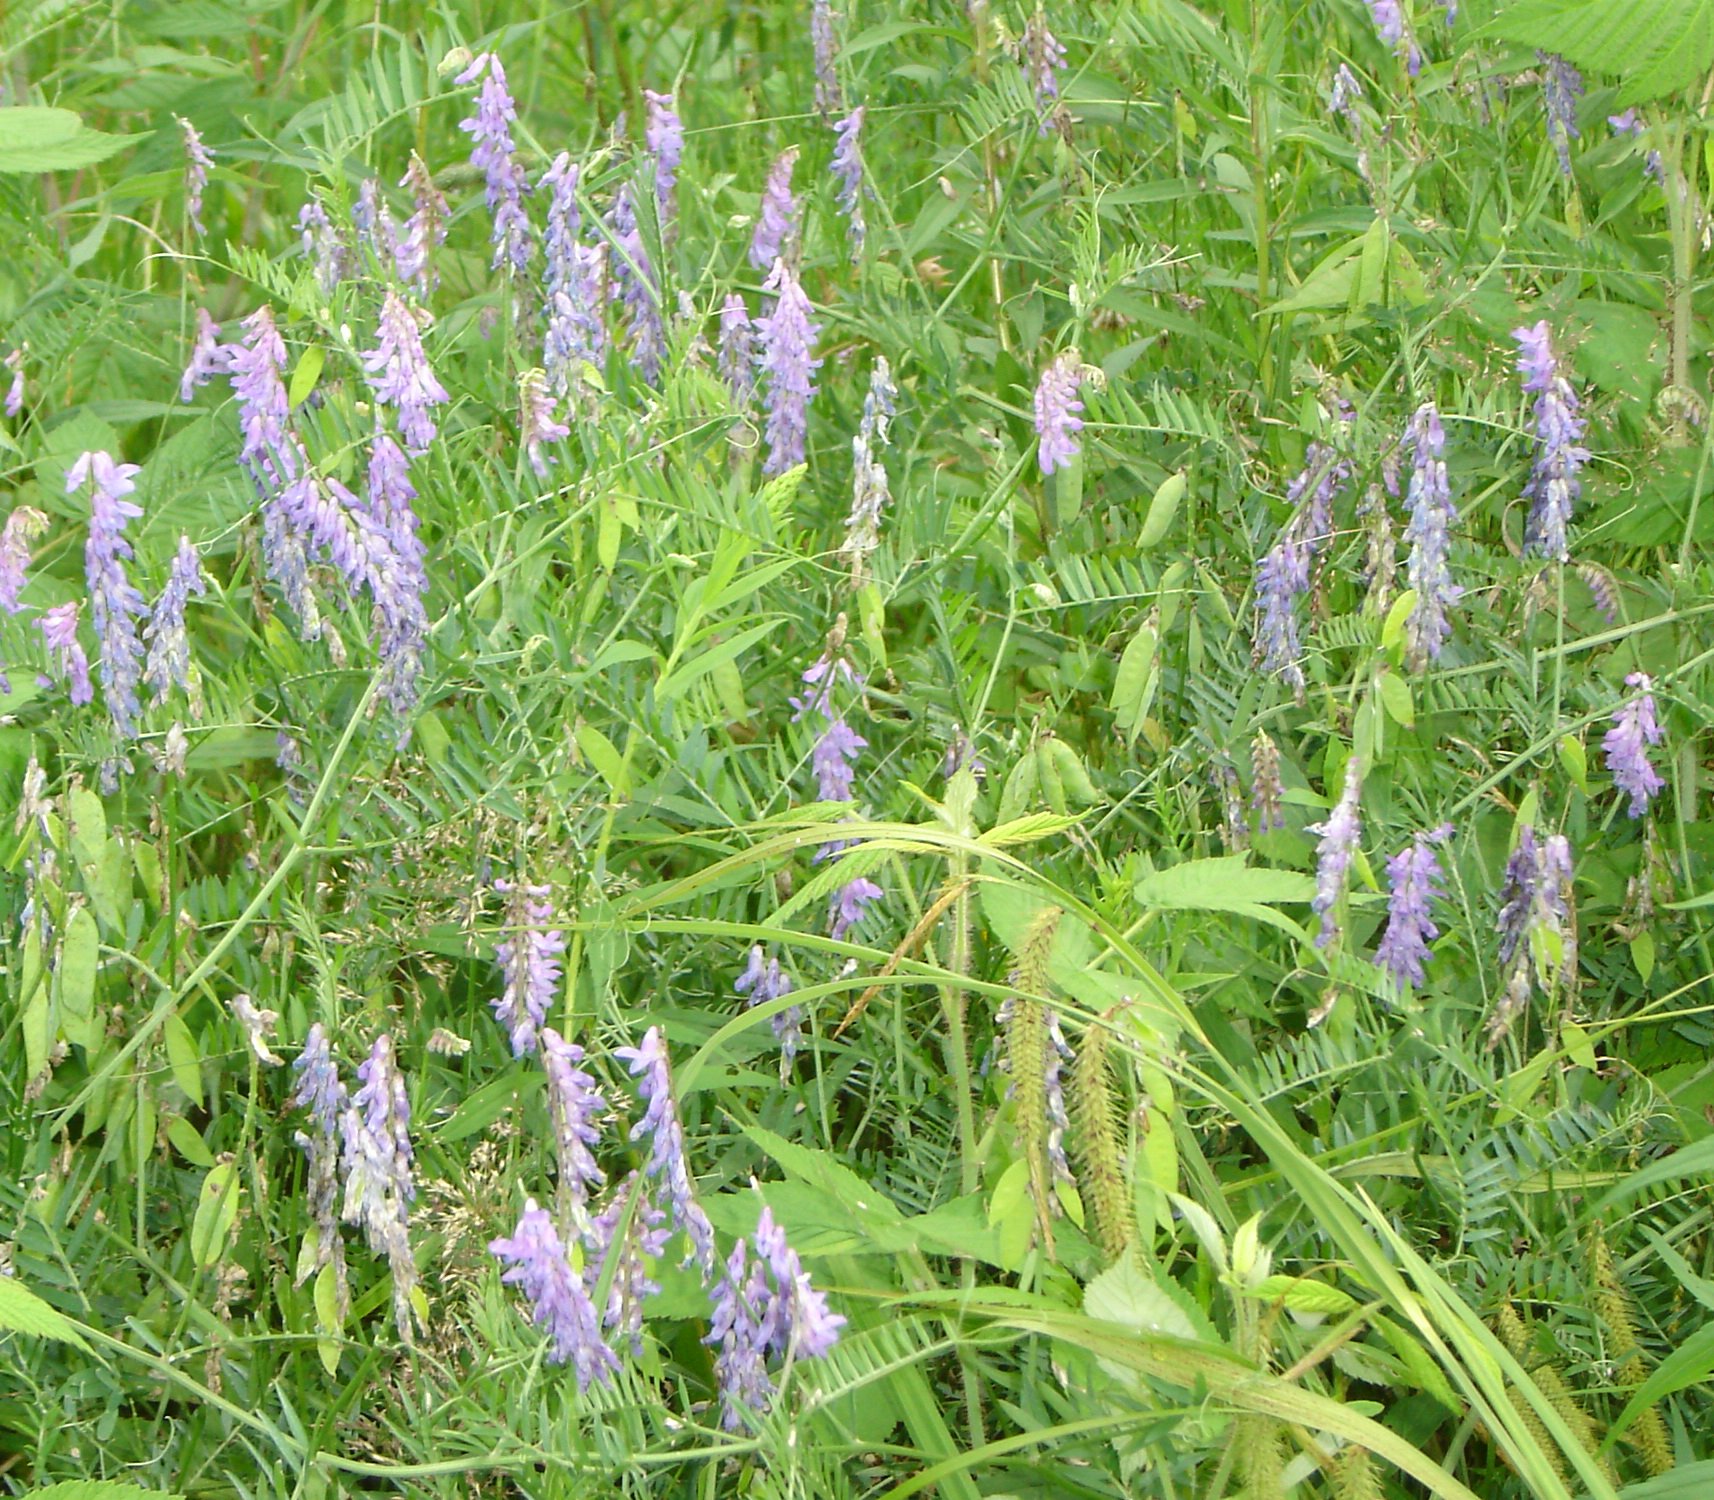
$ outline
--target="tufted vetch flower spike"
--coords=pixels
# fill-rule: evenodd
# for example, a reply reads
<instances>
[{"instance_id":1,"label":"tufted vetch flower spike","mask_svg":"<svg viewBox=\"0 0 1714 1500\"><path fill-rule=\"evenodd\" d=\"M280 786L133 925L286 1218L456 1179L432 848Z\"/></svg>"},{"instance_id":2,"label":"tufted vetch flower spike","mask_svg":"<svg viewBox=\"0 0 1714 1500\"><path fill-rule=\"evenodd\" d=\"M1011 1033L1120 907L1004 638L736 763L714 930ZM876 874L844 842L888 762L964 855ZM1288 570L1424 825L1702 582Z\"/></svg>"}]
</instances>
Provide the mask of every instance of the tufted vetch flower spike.
<instances>
[{"instance_id":1,"label":"tufted vetch flower spike","mask_svg":"<svg viewBox=\"0 0 1714 1500\"><path fill-rule=\"evenodd\" d=\"M1315 888L1310 908L1321 920L1314 942L1317 948L1329 947L1341 932L1337 907L1346 887L1349 867L1361 841L1361 770L1353 756L1346 764L1342 792L1327 819L1320 824L1310 825L1308 831L1319 834Z\"/></svg>"},{"instance_id":2,"label":"tufted vetch flower spike","mask_svg":"<svg viewBox=\"0 0 1714 1500\"><path fill-rule=\"evenodd\" d=\"M794 146L780 153L768 173L761 200L760 210L748 254L751 265L767 271L783 253L789 253L798 235L798 205L791 188L792 174L800 151Z\"/></svg>"},{"instance_id":3,"label":"tufted vetch flower spike","mask_svg":"<svg viewBox=\"0 0 1714 1500\"><path fill-rule=\"evenodd\" d=\"M1652 800L1664 787L1665 783L1648 759L1648 747L1661 743L1665 732L1658 722L1650 677L1646 673L1634 672L1626 676L1626 685L1634 690L1634 696L1614 713L1612 726L1602 740L1607 766L1617 788L1629 797L1628 816L1636 820L1646 813Z\"/></svg>"},{"instance_id":4,"label":"tufted vetch flower spike","mask_svg":"<svg viewBox=\"0 0 1714 1500\"><path fill-rule=\"evenodd\" d=\"M804 461L808 407L815 394L814 372L822 362L812 356L815 340L820 330L795 272L783 258L776 260L763 288L774 297L771 307L758 320L761 374L766 385L766 438L769 452L762 471L770 476L783 473Z\"/></svg>"},{"instance_id":5,"label":"tufted vetch flower spike","mask_svg":"<svg viewBox=\"0 0 1714 1500\"><path fill-rule=\"evenodd\" d=\"M97 451L83 453L65 474L68 494L90 485L91 515L85 551L85 571L90 595L92 619L101 648L100 673L109 713L118 734L126 739L136 736L140 706L138 691L144 655L137 622L148 613L142 597L125 572L125 563L135 556L123 533L129 520L143 515L140 507L127 498L135 489L132 477L141 471L138 465L116 463L108 453Z\"/></svg>"},{"instance_id":6,"label":"tufted vetch flower spike","mask_svg":"<svg viewBox=\"0 0 1714 1500\"><path fill-rule=\"evenodd\" d=\"M1079 394L1082 378L1082 359L1076 350L1068 349L1056 356L1043 371L1034 395L1034 418L1038 440L1038 460L1041 473L1050 475L1074 461L1080 452L1078 433L1084 425L1079 415L1084 409Z\"/></svg>"},{"instance_id":7,"label":"tufted vetch flower spike","mask_svg":"<svg viewBox=\"0 0 1714 1500\"><path fill-rule=\"evenodd\" d=\"M572 1365L580 1392L595 1383L607 1384L620 1362L602 1336L597 1312L581 1277L571 1268L566 1249L549 1216L533 1199L527 1199L513 1236L492 1240L488 1250L507 1267L500 1280L519 1287L530 1305L533 1320L549 1338L548 1363Z\"/></svg>"},{"instance_id":8,"label":"tufted vetch flower spike","mask_svg":"<svg viewBox=\"0 0 1714 1500\"><path fill-rule=\"evenodd\" d=\"M538 1034L556 994L561 975L560 957L566 946L563 932L553 926L554 916L549 887L496 880L494 890L508 897L508 935L496 948L495 957L504 975L503 994L491 1003L497 1018L506 1029L515 1058L536 1051Z\"/></svg>"}]
</instances>

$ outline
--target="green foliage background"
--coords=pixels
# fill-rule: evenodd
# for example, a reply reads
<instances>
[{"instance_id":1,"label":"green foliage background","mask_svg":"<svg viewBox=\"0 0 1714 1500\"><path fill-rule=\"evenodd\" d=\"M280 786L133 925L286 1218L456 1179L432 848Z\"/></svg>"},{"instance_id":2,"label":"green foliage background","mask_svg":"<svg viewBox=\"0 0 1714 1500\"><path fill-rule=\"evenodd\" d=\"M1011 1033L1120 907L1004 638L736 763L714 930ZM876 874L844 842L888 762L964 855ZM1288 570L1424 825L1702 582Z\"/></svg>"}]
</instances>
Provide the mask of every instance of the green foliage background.
<instances>
[{"instance_id":1,"label":"green foliage background","mask_svg":"<svg viewBox=\"0 0 1714 1500\"><path fill-rule=\"evenodd\" d=\"M1030 12L1012 4L847 2L839 20L844 91L865 106L869 248L851 264L814 107L807 4L39 2L0 11L0 305L31 382L25 415L0 427L6 501L48 514L26 602L81 598L84 511L62 476L88 448L140 463L135 575L152 598L183 532L203 548L212 591L190 611L202 702L154 709L112 792L107 719L41 688L34 617L0 617L0 923L0 1487L105 1480L187 1495L576 1495L1697 1496L1714 1483L1710 826L1707 292L1709 6L1460 7L1405 7L1425 64L1411 75L1355 0L1059 3L1045 16L1068 50L1061 117L1043 122L1014 54ZM586 1397L553 1367L484 1248L551 1179L539 1078L492 1022L500 877L551 884L571 942L558 1021L634 1115L617 1047L664 1026L705 1203L723 1237L750 1233L763 1198L850 1324L832 1356L795 1366L758 1432L717 1430L702 1291L667 1268L644 1358ZM291 348L299 421L336 471L357 473L378 287L358 277L323 298L297 246L296 212L313 190L347 214L363 177L395 183L417 149L455 207L427 348L455 399L417 480L431 570L429 680L406 742L377 714L361 609L328 595L339 649L299 641L262 586L227 388L175 399L197 306L229 325L269 301ZM531 175L569 148L596 207L630 176L643 88L675 88L688 135L677 237L659 242L674 348L658 391L613 359L603 400L539 481L518 449L514 299L488 272L487 222L445 56L462 45L506 60ZM336 1328L294 1276L307 1218L289 1077L254 1060L228 1006L238 992L273 1010L288 1058L319 1018L351 1059L389 1027L410 1080L422 1187L412 1226L429 1332L404 1349L389 1319L385 1267L354 1244L352 1316ZM697 347L728 289L758 290L744 254L768 162L795 144L822 364L806 469L765 482L757 440ZM1446 418L1462 599L1446 656L1412 673L1399 640L1401 573L1364 565L1406 421L1427 400ZM1490 1048L1501 871L1521 823L1567 834L1577 854L1572 973ZM1252 666L1252 578L1314 439L1356 465L1309 599L1303 700ZM1521 556L1531 425L1510 330L1545 317L1585 406L1593 455L1564 569ZM996 1015L1009 996L1048 1007L1078 1054L1107 1049L1095 1099L1073 1098L1075 1189L1045 1194ZM819 803L789 694L839 630L865 683L857 822ZM1397 996L1374 966L1389 854L1444 821L1449 893L1425 988ZM900 383L882 546L859 583L840 554L858 415L878 355ZM1653 676L1667 789L1645 821L1628 819L1599 747L1633 671ZM1356 753L1366 827L1336 946L1311 943L1316 833ZM1035 462L1031 392L1056 351L1089 364L1081 463L1047 480ZM810 1041L782 1078L768 1020L730 988L757 941L795 975ZM1265 730L1282 752L1286 828L1237 837L1221 797ZM1545 126L1536 46L1561 46L1588 74L1569 178ZM1111 1126L1128 1249L1111 1255L1095 1224L1090 1111ZM187 228L178 114L217 152L202 240ZM887 896L849 939L827 937L828 890L865 869ZM1355 130L1325 102L1341 62L1363 80ZM52 912L50 952L24 942L26 901ZM620 1117L603 1150L614 1175L637 1160ZM941 774L959 732L987 773ZM1647 138L1614 135L1605 120L1636 101ZM182 775L160 765L175 723L189 741ZM859 840L834 871L811 856L833 837Z\"/></svg>"}]
</instances>

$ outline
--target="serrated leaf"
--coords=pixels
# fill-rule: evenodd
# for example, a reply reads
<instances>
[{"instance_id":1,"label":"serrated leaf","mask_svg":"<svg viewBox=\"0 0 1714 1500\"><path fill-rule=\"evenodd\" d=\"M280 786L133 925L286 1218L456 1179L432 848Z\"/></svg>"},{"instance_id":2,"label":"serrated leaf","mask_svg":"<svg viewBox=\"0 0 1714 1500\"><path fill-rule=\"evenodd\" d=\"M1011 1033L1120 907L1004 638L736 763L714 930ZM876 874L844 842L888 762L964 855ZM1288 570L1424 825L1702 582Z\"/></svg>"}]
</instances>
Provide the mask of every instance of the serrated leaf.
<instances>
[{"instance_id":1,"label":"serrated leaf","mask_svg":"<svg viewBox=\"0 0 1714 1500\"><path fill-rule=\"evenodd\" d=\"M26 1287L15 1277L0 1277L0 1330L56 1340L84 1348L85 1342L69 1319Z\"/></svg>"},{"instance_id":2,"label":"serrated leaf","mask_svg":"<svg viewBox=\"0 0 1714 1500\"><path fill-rule=\"evenodd\" d=\"M1246 1290L1246 1294L1266 1303L1282 1303L1292 1311L1329 1316L1339 1316L1350 1312L1359 1305L1353 1297L1336 1287L1313 1278L1275 1274L1267 1277Z\"/></svg>"},{"instance_id":3,"label":"serrated leaf","mask_svg":"<svg viewBox=\"0 0 1714 1500\"><path fill-rule=\"evenodd\" d=\"M1618 103L1625 106L1658 98L1698 83L1714 64L1714 0L1557 0L1522 0L1501 10L1489 25L1494 34L1563 56L1584 70L1619 76L1623 80Z\"/></svg>"},{"instance_id":4,"label":"serrated leaf","mask_svg":"<svg viewBox=\"0 0 1714 1500\"><path fill-rule=\"evenodd\" d=\"M1084 1312L1090 1317L1145 1333L1163 1334L1187 1340L1217 1342L1217 1334L1205 1316L1178 1286L1159 1281L1142 1268L1134 1255L1127 1255L1092 1280L1084 1292Z\"/></svg>"},{"instance_id":5,"label":"serrated leaf","mask_svg":"<svg viewBox=\"0 0 1714 1500\"><path fill-rule=\"evenodd\" d=\"M141 138L136 135L114 135L88 127L75 111L43 106L15 106L0 109L0 173L26 174L81 168L100 162Z\"/></svg>"}]
</instances>

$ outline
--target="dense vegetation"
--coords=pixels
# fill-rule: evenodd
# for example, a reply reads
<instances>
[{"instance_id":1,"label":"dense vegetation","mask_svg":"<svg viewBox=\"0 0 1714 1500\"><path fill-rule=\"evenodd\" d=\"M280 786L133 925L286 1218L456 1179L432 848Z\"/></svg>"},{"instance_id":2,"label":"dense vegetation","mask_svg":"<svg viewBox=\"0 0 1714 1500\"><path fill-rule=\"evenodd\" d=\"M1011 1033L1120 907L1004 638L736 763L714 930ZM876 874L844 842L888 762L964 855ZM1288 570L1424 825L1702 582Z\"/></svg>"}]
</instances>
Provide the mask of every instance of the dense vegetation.
<instances>
[{"instance_id":1,"label":"dense vegetation","mask_svg":"<svg viewBox=\"0 0 1714 1500\"><path fill-rule=\"evenodd\" d=\"M8 393L0 459L0 1492L72 1496L597 1495L1691 1498L1714 1488L1714 1025L1708 727L1714 702L1706 253L1714 204L1706 1L1163 0L509 5L473 0L24 0L0 10L0 283Z\"/></svg>"}]
</instances>

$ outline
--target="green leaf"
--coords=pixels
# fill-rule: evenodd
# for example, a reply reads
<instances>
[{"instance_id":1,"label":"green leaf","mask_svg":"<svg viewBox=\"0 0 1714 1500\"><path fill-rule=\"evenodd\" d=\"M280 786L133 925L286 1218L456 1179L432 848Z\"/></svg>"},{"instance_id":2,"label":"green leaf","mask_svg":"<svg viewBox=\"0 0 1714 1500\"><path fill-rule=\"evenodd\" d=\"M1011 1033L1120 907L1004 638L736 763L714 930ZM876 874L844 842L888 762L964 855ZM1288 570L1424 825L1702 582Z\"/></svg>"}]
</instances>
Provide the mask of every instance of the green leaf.
<instances>
[{"instance_id":1,"label":"green leaf","mask_svg":"<svg viewBox=\"0 0 1714 1500\"><path fill-rule=\"evenodd\" d=\"M66 801L72 854L80 869L99 864L105 852L107 837L107 828L104 808L100 797L86 788L78 787L69 792Z\"/></svg>"},{"instance_id":2,"label":"green leaf","mask_svg":"<svg viewBox=\"0 0 1714 1500\"><path fill-rule=\"evenodd\" d=\"M860 1225L881 1227L899 1224L903 1216L889 1197L829 1155L789 1141L760 1126L744 1125L743 1129L746 1136L787 1173L834 1199L852 1212Z\"/></svg>"},{"instance_id":3,"label":"green leaf","mask_svg":"<svg viewBox=\"0 0 1714 1500\"><path fill-rule=\"evenodd\" d=\"M200 1051L197 1043L183 1019L176 1012L169 1015L163 1025L163 1030L169 1066L176 1084L191 1102L199 1108L203 1103L203 1092Z\"/></svg>"},{"instance_id":4,"label":"green leaf","mask_svg":"<svg viewBox=\"0 0 1714 1500\"><path fill-rule=\"evenodd\" d=\"M167 1139L188 1162L205 1170L215 1166L215 1159L195 1127L182 1116L173 1116L164 1128Z\"/></svg>"},{"instance_id":5,"label":"green leaf","mask_svg":"<svg viewBox=\"0 0 1714 1500\"><path fill-rule=\"evenodd\" d=\"M1151 909L1188 910L1242 914L1275 926L1306 942L1308 936L1298 922L1275 909L1275 903L1307 903L1314 897L1315 883L1312 874L1248 866L1244 854L1187 861L1143 876L1133 889L1138 905Z\"/></svg>"},{"instance_id":6,"label":"green leaf","mask_svg":"<svg viewBox=\"0 0 1714 1500\"><path fill-rule=\"evenodd\" d=\"M74 1324L56 1309L29 1290L16 1277L0 1277L0 1330L56 1340L82 1348L87 1347Z\"/></svg>"},{"instance_id":7,"label":"green leaf","mask_svg":"<svg viewBox=\"0 0 1714 1500\"><path fill-rule=\"evenodd\" d=\"M1404 677L1395 672L1383 672L1378 680L1381 699L1388 716L1406 729L1414 727L1414 704L1411 689Z\"/></svg>"},{"instance_id":8,"label":"green leaf","mask_svg":"<svg viewBox=\"0 0 1714 1500\"><path fill-rule=\"evenodd\" d=\"M1342 1316L1355 1310L1359 1305L1353 1297L1336 1287L1314 1278L1275 1274L1267 1277L1245 1291L1248 1295L1267 1303L1282 1303L1293 1311L1330 1316Z\"/></svg>"},{"instance_id":9,"label":"green leaf","mask_svg":"<svg viewBox=\"0 0 1714 1500\"><path fill-rule=\"evenodd\" d=\"M1494 34L1566 57L1583 70L1617 75L1623 80L1618 103L1623 106L1659 98L1698 83L1714 64L1714 0L1569 0L1522 0L1501 10L1488 27Z\"/></svg>"},{"instance_id":10,"label":"green leaf","mask_svg":"<svg viewBox=\"0 0 1714 1500\"><path fill-rule=\"evenodd\" d=\"M1152 1334L1165 1334L1190 1341L1219 1342L1217 1333L1198 1307L1176 1285L1164 1284L1139 1266L1136 1255L1126 1255L1089 1283L1084 1293L1084 1311L1090 1317Z\"/></svg>"},{"instance_id":11,"label":"green leaf","mask_svg":"<svg viewBox=\"0 0 1714 1500\"><path fill-rule=\"evenodd\" d=\"M1714 1489L1714 1460L1705 1460L1676 1468L1658 1477L1630 1485L1619 1492L1619 1500L1704 1500Z\"/></svg>"},{"instance_id":12,"label":"green leaf","mask_svg":"<svg viewBox=\"0 0 1714 1500\"><path fill-rule=\"evenodd\" d=\"M1109 702L1109 706L1128 743L1134 743L1153 698L1158 678L1154 670L1158 636L1154 624L1146 620L1139 628L1121 655Z\"/></svg>"},{"instance_id":13,"label":"green leaf","mask_svg":"<svg viewBox=\"0 0 1714 1500\"><path fill-rule=\"evenodd\" d=\"M701 653L678 667L656 687L656 695L662 701L667 701L680 695L691 685L724 661L730 661L774 632L784 621L776 619L749 628Z\"/></svg>"},{"instance_id":14,"label":"green leaf","mask_svg":"<svg viewBox=\"0 0 1714 1500\"><path fill-rule=\"evenodd\" d=\"M1682 1286L1703 1306L1714 1312L1714 1280L1699 1275L1671 1245L1655 1231L1645 1228L1644 1233Z\"/></svg>"},{"instance_id":15,"label":"green leaf","mask_svg":"<svg viewBox=\"0 0 1714 1500\"><path fill-rule=\"evenodd\" d=\"M102 1480L70 1480L27 1491L24 1500L184 1500L181 1492L162 1492L120 1481Z\"/></svg>"},{"instance_id":16,"label":"green leaf","mask_svg":"<svg viewBox=\"0 0 1714 1500\"><path fill-rule=\"evenodd\" d=\"M589 723L580 722L573 732L577 745L608 787L611 797L617 802L629 796L629 774L623 756L604 733Z\"/></svg>"},{"instance_id":17,"label":"green leaf","mask_svg":"<svg viewBox=\"0 0 1714 1500\"><path fill-rule=\"evenodd\" d=\"M101 1030L95 1018L94 996L99 954L99 940L95 919L88 908L79 906L68 921L63 939L57 975L59 982L59 1028L67 1040L90 1051L99 1043Z\"/></svg>"},{"instance_id":18,"label":"green leaf","mask_svg":"<svg viewBox=\"0 0 1714 1500\"><path fill-rule=\"evenodd\" d=\"M26 174L80 168L101 162L141 138L136 135L113 135L86 126L75 111L41 106L0 107L0 173Z\"/></svg>"},{"instance_id":19,"label":"green leaf","mask_svg":"<svg viewBox=\"0 0 1714 1500\"><path fill-rule=\"evenodd\" d=\"M1714 1178L1714 1135L1649 1164L1613 1186L1587 1210L1589 1218L1598 1218L1617 1204L1666 1182L1685 1177Z\"/></svg>"},{"instance_id":20,"label":"green leaf","mask_svg":"<svg viewBox=\"0 0 1714 1500\"><path fill-rule=\"evenodd\" d=\"M1381 645L1384 650L1392 651L1402 642L1405 623L1416 605L1417 593L1413 590L1406 590L1394 601L1383 623L1381 635Z\"/></svg>"},{"instance_id":21,"label":"green leaf","mask_svg":"<svg viewBox=\"0 0 1714 1500\"><path fill-rule=\"evenodd\" d=\"M448 1143L463 1139L482 1130L513 1108L514 1100L526 1097L546 1081L540 1072L519 1075L505 1074L484 1085L466 1097L443 1125L433 1132L437 1140Z\"/></svg>"},{"instance_id":22,"label":"green leaf","mask_svg":"<svg viewBox=\"0 0 1714 1500\"><path fill-rule=\"evenodd\" d=\"M293 408L299 407L314 389L325 363L326 354L325 347L318 343L312 343L304 351L293 373L288 395L289 405Z\"/></svg>"},{"instance_id":23,"label":"green leaf","mask_svg":"<svg viewBox=\"0 0 1714 1500\"><path fill-rule=\"evenodd\" d=\"M207 1269L216 1263L223 1253L238 1210L239 1190L236 1164L228 1162L217 1165L208 1172L203 1181L191 1229L191 1249L194 1262L201 1269Z\"/></svg>"}]
</instances>

